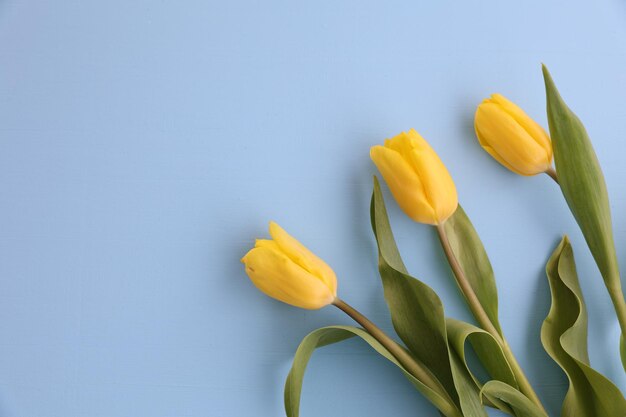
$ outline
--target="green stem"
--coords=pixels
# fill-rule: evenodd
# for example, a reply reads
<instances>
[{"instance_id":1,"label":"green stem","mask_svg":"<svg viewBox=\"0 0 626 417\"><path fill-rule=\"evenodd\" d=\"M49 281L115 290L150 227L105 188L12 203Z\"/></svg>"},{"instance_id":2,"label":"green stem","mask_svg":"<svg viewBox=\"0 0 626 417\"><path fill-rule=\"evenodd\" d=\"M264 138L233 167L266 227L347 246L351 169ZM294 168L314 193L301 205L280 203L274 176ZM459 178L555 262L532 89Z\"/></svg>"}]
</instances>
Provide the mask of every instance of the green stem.
<instances>
[{"instance_id":1,"label":"green stem","mask_svg":"<svg viewBox=\"0 0 626 417\"><path fill-rule=\"evenodd\" d=\"M411 355L400 345L391 338L365 316L339 298L336 298L333 304L353 319L359 324L373 337L392 354L405 369L418 380L431 389L447 401L447 408L439 410L449 417L464 417L450 396L441 383L424 365Z\"/></svg>"},{"instance_id":2,"label":"green stem","mask_svg":"<svg viewBox=\"0 0 626 417\"><path fill-rule=\"evenodd\" d=\"M451 247L450 243L443 224L435 226L445 254L448 260L459 287L472 313L481 327L493 336L495 340L499 343L520 387L520 391L538 406L545 413L545 409L515 357L508 343L504 337L496 328L490 319L473 289Z\"/></svg>"},{"instance_id":3,"label":"green stem","mask_svg":"<svg viewBox=\"0 0 626 417\"><path fill-rule=\"evenodd\" d=\"M554 167L550 166L550 168L544 172L553 179L557 184L559 183L556 171Z\"/></svg>"}]
</instances>

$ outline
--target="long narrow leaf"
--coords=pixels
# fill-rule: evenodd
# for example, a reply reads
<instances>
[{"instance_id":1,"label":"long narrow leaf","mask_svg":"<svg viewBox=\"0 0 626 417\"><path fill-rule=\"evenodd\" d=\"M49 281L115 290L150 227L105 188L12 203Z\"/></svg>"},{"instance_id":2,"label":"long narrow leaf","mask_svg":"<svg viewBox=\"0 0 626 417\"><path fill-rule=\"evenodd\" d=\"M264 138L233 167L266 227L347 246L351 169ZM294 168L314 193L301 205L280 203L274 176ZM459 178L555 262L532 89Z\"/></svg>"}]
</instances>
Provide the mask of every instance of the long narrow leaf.
<instances>
[{"instance_id":1,"label":"long narrow leaf","mask_svg":"<svg viewBox=\"0 0 626 417\"><path fill-rule=\"evenodd\" d=\"M456 395L448 354L443 306L437 294L425 284L409 276L399 254L391 229L379 184L375 177L371 209L372 219L372 225L379 249L379 268L384 290L384 295L390 310L393 324L397 333L410 350L435 374L454 399Z\"/></svg>"},{"instance_id":2,"label":"long narrow leaf","mask_svg":"<svg viewBox=\"0 0 626 417\"><path fill-rule=\"evenodd\" d=\"M459 365L453 354L448 348L445 317L442 303L436 293L427 285L409 275L400 256L389 222L386 209L378 181L374 177L374 189L371 208L372 225L379 249L379 269L383 284L385 298L389 307L394 327L397 333L413 354L418 358L434 373L449 394L460 407L466 417L487 417L481 404L477 387L463 365Z\"/></svg>"},{"instance_id":3,"label":"long narrow leaf","mask_svg":"<svg viewBox=\"0 0 626 417\"><path fill-rule=\"evenodd\" d=\"M362 329L350 326L331 326L318 329L308 334L302 341L296 352L292 367L286 380L284 398L287 417L298 417L303 379L308 362L313 352L317 348L341 341L355 336L359 337L371 346L378 353L401 369L407 379L435 406L440 409L446 409L448 405L447 400L412 376L409 372L405 370L395 357L368 333Z\"/></svg>"},{"instance_id":4,"label":"long narrow leaf","mask_svg":"<svg viewBox=\"0 0 626 417\"><path fill-rule=\"evenodd\" d=\"M465 363L454 351L450 351L450 356L452 371L454 377L455 385L459 394L461 409L464 417L488 417L480 397L480 390L471 376Z\"/></svg>"},{"instance_id":5,"label":"long narrow leaf","mask_svg":"<svg viewBox=\"0 0 626 417\"><path fill-rule=\"evenodd\" d=\"M579 118L570 110L561 97L547 68L543 65L543 73L545 82L548 119L559 183L566 201L579 225L606 283L610 286L619 285L619 275L613 238L612 226L608 195L604 178L599 162L585 128Z\"/></svg>"},{"instance_id":6,"label":"long narrow leaf","mask_svg":"<svg viewBox=\"0 0 626 417\"><path fill-rule=\"evenodd\" d=\"M454 214L445 222L444 226L452 249L472 288L489 318L498 332L502 334L498 316L498 297L493 270L487 254L481 241L471 222L460 204Z\"/></svg>"}]
</instances>

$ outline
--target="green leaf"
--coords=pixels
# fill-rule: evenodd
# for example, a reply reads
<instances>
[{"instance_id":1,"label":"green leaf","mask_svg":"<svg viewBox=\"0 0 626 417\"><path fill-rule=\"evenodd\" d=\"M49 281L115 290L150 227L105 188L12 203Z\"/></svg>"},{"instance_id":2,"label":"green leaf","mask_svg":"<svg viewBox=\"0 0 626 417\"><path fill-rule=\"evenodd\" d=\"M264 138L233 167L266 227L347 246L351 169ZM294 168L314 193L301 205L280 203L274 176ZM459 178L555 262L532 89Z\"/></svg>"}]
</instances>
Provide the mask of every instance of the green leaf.
<instances>
[{"instance_id":1,"label":"green leaf","mask_svg":"<svg viewBox=\"0 0 626 417\"><path fill-rule=\"evenodd\" d=\"M409 276L399 254L391 229L379 184L375 179L372 201L372 224L379 250L379 268L384 290L384 295L390 310L394 328L399 336L410 350L434 373L452 397L456 397L450 363L447 351L447 345L443 305L435 292L425 284Z\"/></svg>"},{"instance_id":2,"label":"green leaf","mask_svg":"<svg viewBox=\"0 0 626 417\"><path fill-rule=\"evenodd\" d=\"M469 342L481 363L492 379L501 381L516 388L519 388L513 372L500 346L493 336L484 330L477 327L471 324L454 319L448 317L447 322L448 343L461 358L472 378L478 387L482 385L478 379L472 372L467 364L466 353L466 345Z\"/></svg>"},{"instance_id":3,"label":"green leaf","mask_svg":"<svg viewBox=\"0 0 626 417\"><path fill-rule=\"evenodd\" d=\"M523 394L511 386L500 381L488 381L483 387L481 391L481 395L493 401L503 401L510 405L514 412L515 416L520 417L547 417L547 415L541 410L529 399Z\"/></svg>"},{"instance_id":4,"label":"green leaf","mask_svg":"<svg viewBox=\"0 0 626 417\"><path fill-rule=\"evenodd\" d=\"M459 393L460 404L463 416L470 417L488 417L483 404L480 398L479 389L469 372L467 366L459 356L454 351L450 351L450 356L452 371L454 378L456 388Z\"/></svg>"},{"instance_id":5,"label":"green leaf","mask_svg":"<svg viewBox=\"0 0 626 417\"><path fill-rule=\"evenodd\" d=\"M578 223L602 275L609 291L619 292L619 297L623 298L615 249L607 189L602 171L588 135L581 121L567 106L560 95L547 68L543 65L543 72L546 90L548 122L554 151L555 162L559 183L564 196L575 218Z\"/></svg>"},{"instance_id":6,"label":"green leaf","mask_svg":"<svg viewBox=\"0 0 626 417\"><path fill-rule=\"evenodd\" d=\"M400 368L407 379L434 405L441 410L449 409L448 401L415 378L396 360L394 356L369 334L365 330L351 326L331 326L318 329L310 333L303 339L296 352L292 367L286 380L284 398L287 417L298 417L301 394L302 384L307 364L314 350L319 347L338 342L356 336L361 338L372 347L375 351Z\"/></svg>"},{"instance_id":7,"label":"green leaf","mask_svg":"<svg viewBox=\"0 0 626 417\"><path fill-rule=\"evenodd\" d=\"M475 384L461 367L453 368L454 359L448 349L446 326L443 306L437 294L427 285L409 275L403 263L394 239L378 180L374 176L374 188L371 207L372 226L377 241L379 253L379 269L384 289L384 295L390 311L394 328L399 336L410 350L439 380L455 403L460 407L466 417L479 416L486 416L484 409L480 404Z\"/></svg>"},{"instance_id":8,"label":"green leaf","mask_svg":"<svg viewBox=\"0 0 626 417\"><path fill-rule=\"evenodd\" d=\"M459 358L464 367L466 372L473 381L478 390L482 388L482 384L469 367L466 356L466 343L470 343L480 362L492 379L503 381L517 388L518 386L514 375L508 363L500 346L491 334L471 324L454 319L448 318L446 321L449 346ZM485 404L509 414L513 413L510 407L505 403L496 399L493 401L487 400Z\"/></svg>"},{"instance_id":9,"label":"green leaf","mask_svg":"<svg viewBox=\"0 0 626 417\"><path fill-rule=\"evenodd\" d=\"M498 332L502 334L498 318L498 297L493 270L487 254L477 233L460 204L454 214L443 224L452 249L472 288L489 318Z\"/></svg>"},{"instance_id":10,"label":"green leaf","mask_svg":"<svg viewBox=\"0 0 626 417\"><path fill-rule=\"evenodd\" d=\"M567 237L564 237L547 263L546 270L552 296L552 304L541 330L541 340L546 351L564 371L569 381L569 388L564 401L562 411L562 417L622 417L626 415L626 401L618 388L605 377L590 367L587 348L587 314L581 289L579 285L572 248Z\"/></svg>"}]
</instances>

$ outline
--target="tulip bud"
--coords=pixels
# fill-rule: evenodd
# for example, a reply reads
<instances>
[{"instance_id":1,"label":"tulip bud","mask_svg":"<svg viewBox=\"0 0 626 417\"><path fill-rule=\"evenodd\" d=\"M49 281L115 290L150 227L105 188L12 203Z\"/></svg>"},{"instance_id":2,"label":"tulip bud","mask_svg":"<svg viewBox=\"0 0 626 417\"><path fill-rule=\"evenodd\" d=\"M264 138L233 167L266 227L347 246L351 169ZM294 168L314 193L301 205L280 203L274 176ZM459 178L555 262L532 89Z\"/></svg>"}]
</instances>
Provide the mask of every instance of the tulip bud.
<instances>
[{"instance_id":1,"label":"tulip bud","mask_svg":"<svg viewBox=\"0 0 626 417\"><path fill-rule=\"evenodd\" d=\"M386 140L384 146L378 145L371 148L370 153L371 158L381 173L391 192L401 208L409 217L418 222L435 225L441 224L454 213L458 205L458 198L455 185L446 168L432 148L415 130L411 129L407 132L403 132L391 139Z\"/></svg>"},{"instance_id":2,"label":"tulip bud","mask_svg":"<svg viewBox=\"0 0 626 417\"><path fill-rule=\"evenodd\" d=\"M551 170L553 152L550 138L543 128L532 119L519 107L501 95L493 94L489 99L485 99L478 107L475 116L475 129L480 145L495 159L510 170L520 175L529 176L545 172Z\"/></svg>"},{"instance_id":3,"label":"tulip bud","mask_svg":"<svg viewBox=\"0 0 626 417\"><path fill-rule=\"evenodd\" d=\"M269 230L272 240L262 239L257 240L254 248L249 251L241 260L249 277L256 287L267 295L288 304L305 309L319 309L335 301L337 285L335 273L329 266L281 228L278 224L270 221Z\"/></svg>"}]
</instances>

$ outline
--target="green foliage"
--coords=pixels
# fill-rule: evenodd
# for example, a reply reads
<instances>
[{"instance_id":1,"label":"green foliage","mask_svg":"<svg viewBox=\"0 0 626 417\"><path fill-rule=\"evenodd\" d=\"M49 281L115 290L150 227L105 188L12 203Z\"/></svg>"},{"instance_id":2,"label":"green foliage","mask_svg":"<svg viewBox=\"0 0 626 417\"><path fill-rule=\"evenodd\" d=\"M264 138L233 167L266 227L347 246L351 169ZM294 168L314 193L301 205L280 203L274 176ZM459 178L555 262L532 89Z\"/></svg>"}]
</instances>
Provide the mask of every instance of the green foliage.
<instances>
[{"instance_id":1,"label":"green foliage","mask_svg":"<svg viewBox=\"0 0 626 417\"><path fill-rule=\"evenodd\" d=\"M471 222L460 204L454 214L445 222L444 227L451 247L467 279L491 322L501 336L502 334L498 316L498 297L493 270L487 254L481 241Z\"/></svg>"},{"instance_id":2,"label":"green foliage","mask_svg":"<svg viewBox=\"0 0 626 417\"><path fill-rule=\"evenodd\" d=\"M416 355L437 377L451 396L458 403L458 396L456 395L448 351L444 312L442 302L434 291L427 285L409 276L399 254L389 222L384 202L378 182L375 178L371 207L372 225L379 249L379 270L383 285L384 295L391 314L392 321L395 331L412 353Z\"/></svg>"},{"instance_id":3,"label":"green foliage","mask_svg":"<svg viewBox=\"0 0 626 417\"><path fill-rule=\"evenodd\" d=\"M372 334L360 328L348 326L332 326L315 330L305 337L298 348L285 385L285 407L288 417L298 417L303 378L309 359L316 348L357 336L370 345L375 351L398 367L404 375L445 417L486 417L485 404L517 417L547 417L503 337L498 317L498 298L493 270L480 238L461 206L438 230L446 236L450 246L444 246L457 274L463 276L462 286L479 310L484 330L468 323L445 317L443 304L432 288L408 274L395 241L378 181L375 177L371 206L371 221L378 248L378 265L387 304L395 331L406 347L401 349L371 327L369 322L360 321ZM626 417L626 400L614 383L590 367L587 349L587 315L570 243L565 236L546 265L552 300L551 309L542 326L541 340L546 351L568 377L569 385L562 407L562 417ZM548 115L559 184L570 208L580 227L614 302L623 328L626 323L626 314L615 251L607 191L602 172L584 127L562 100L548 72L544 66ZM472 348L491 380L483 384L468 364L466 351ZM626 347L622 336L619 343L622 362L626 365ZM425 373L412 368L413 360L423 366ZM421 375L428 385L417 379L414 375ZM402 364L414 370L413 375Z\"/></svg>"},{"instance_id":4,"label":"green foliage","mask_svg":"<svg viewBox=\"0 0 626 417\"><path fill-rule=\"evenodd\" d=\"M396 332L416 357L426 364L443 384L453 398L457 399L465 416L486 416L484 408L481 404L479 395L480 383L472 374L466 362L465 351L465 341L469 340L481 358L486 369L493 378L500 378L515 385L515 379L500 347L491 335L469 324L458 321L446 321L442 303L436 293L427 285L409 275L402 260L393 236L379 182L374 177L374 190L372 198L371 213L372 225L378 246L379 254L379 269L383 285L385 296ZM467 227L467 222L459 218L457 243L469 236L477 239ZM509 407L501 403L494 405L505 411L511 411ZM476 271L485 266L474 263L469 269ZM465 265L472 265L473 261L466 259Z\"/></svg>"},{"instance_id":5,"label":"green foliage","mask_svg":"<svg viewBox=\"0 0 626 417\"><path fill-rule=\"evenodd\" d=\"M622 331L622 338L626 329L626 305L623 295L613 235L610 209L607 189L601 168L594 150L585 128L580 120L568 107L560 95L547 68L543 66L546 94L548 119L559 183L563 194L580 228L599 269L616 310ZM626 353L621 343L620 350L623 365L626 370Z\"/></svg>"},{"instance_id":6,"label":"green foliage","mask_svg":"<svg viewBox=\"0 0 626 417\"><path fill-rule=\"evenodd\" d=\"M562 407L562 417L622 417L626 415L626 402L619 389L605 377L590 367L587 349L587 315L583 297L578 280L573 252L568 239L564 237L547 263L546 270L552 296L551 309L542 326L541 339L545 349L563 370L569 379L569 388Z\"/></svg>"},{"instance_id":7,"label":"green foliage","mask_svg":"<svg viewBox=\"0 0 626 417\"><path fill-rule=\"evenodd\" d=\"M461 362L477 387L482 387L481 383L471 370L467 362L466 354L466 350L468 343L470 344L484 368L493 379L505 382L515 388L519 388L513 372L506 359L501 347L491 334L471 324L454 319L448 318L446 321L446 326L449 346L460 358ZM504 403L496 401L495 405L491 400L488 405L499 408L503 411L511 413L510 408Z\"/></svg>"},{"instance_id":8,"label":"green foliage","mask_svg":"<svg viewBox=\"0 0 626 417\"><path fill-rule=\"evenodd\" d=\"M559 183L565 198L580 227L607 285L616 285L614 281L619 279L613 236L608 196L604 177L594 150L585 128L577 116L570 110L561 97L545 65L543 71L545 82L548 119Z\"/></svg>"},{"instance_id":9,"label":"green foliage","mask_svg":"<svg viewBox=\"0 0 626 417\"><path fill-rule=\"evenodd\" d=\"M314 330L303 339L296 352L292 366L286 381L284 396L286 413L288 417L298 417L302 386L305 370L313 351L317 348L341 341L356 336L368 343L376 352L400 368L406 378L430 401L441 409L447 409L447 400L412 376L396 359L393 355L368 333L363 329L351 326L331 326Z\"/></svg>"},{"instance_id":10,"label":"green foliage","mask_svg":"<svg viewBox=\"0 0 626 417\"><path fill-rule=\"evenodd\" d=\"M491 400L492 401L502 401L508 404L513 411L515 416L520 417L547 417L547 415L525 396L516 389L505 383L500 381L490 381L484 385L481 391L482 396Z\"/></svg>"}]
</instances>

